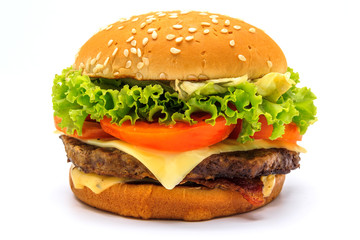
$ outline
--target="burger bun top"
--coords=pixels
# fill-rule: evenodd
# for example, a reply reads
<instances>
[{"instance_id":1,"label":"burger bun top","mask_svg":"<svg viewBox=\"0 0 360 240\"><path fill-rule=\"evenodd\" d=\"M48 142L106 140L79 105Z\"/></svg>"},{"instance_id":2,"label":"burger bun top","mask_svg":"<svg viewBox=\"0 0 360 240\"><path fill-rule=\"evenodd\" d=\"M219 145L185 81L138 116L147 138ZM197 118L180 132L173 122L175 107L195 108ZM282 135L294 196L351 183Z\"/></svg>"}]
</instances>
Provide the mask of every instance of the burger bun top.
<instances>
[{"instance_id":1,"label":"burger bun top","mask_svg":"<svg viewBox=\"0 0 360 240\"><path fill-rule=\"evenodd\" d=\"M89 39L80 49L75 61L74 68L83 70L83 74L93 77L101 77L113 79L128 77L140 80L201 80L238 77L247 74L250 79L258 78L270 72L286 72L287 64L284 54L278 45L263 31L241 20L224 15L193 11L189 12L173 11L169 12L155 12L131 17L130 19L121 19L101 30Z\"/></svg>"}]
</instances>

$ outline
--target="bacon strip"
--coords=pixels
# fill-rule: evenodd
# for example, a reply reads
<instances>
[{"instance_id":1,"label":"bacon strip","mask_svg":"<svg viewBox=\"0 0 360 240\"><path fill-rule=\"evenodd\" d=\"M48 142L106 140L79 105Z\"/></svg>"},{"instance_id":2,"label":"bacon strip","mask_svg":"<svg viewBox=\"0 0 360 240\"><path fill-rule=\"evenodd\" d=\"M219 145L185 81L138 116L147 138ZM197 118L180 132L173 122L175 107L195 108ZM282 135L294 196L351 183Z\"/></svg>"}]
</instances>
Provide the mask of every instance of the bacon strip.
<instances>
[{"instance_id":1,"label":"bacon strip","mask_svg":"<svg viewBox=\"0 0 360 240\"><path fill-rule=\"evenodd\" d=\"M222 178L213 180L198 179L194 179L190 180L190 181L204 186L211 189L218 188L226 190L237 191L251 204L255 206L258 206L263 204L265 200L262 191L263 185L262 181L258 178L252 179L247 179L239 178L227 179Z\"/></svg>"}]
</instances>

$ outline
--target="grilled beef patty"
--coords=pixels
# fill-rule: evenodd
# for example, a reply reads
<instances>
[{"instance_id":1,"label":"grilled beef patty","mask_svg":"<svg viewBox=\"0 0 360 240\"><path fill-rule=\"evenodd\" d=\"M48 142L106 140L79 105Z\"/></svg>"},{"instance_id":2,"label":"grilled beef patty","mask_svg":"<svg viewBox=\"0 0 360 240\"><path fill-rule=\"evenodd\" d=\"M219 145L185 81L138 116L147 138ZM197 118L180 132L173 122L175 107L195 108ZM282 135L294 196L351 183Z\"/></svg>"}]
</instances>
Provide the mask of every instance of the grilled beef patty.
<instances>
[{"instance_id":1,"label":"grilled beef patty","mask_svg":"<svg viewBox=\"0 0 360 240\"><path fill-rule=\"evenodd\" d=\"M224 153L214 154L206 158L189 173L184 180L199 179L232 178L252 178L272 174L285 174L299 167L300 158L299 153L281 148L279 149L273 148L271 149L258 149L247 151L228 152ZM79 167L85 172L131 179L155 178L153 174L138 160L134 157L124 152L114 148L103 148L87 144L75 138L64 135L60 136L63 141L69 162L72 162L75 166Z\"/></svg>"}]
</instances>

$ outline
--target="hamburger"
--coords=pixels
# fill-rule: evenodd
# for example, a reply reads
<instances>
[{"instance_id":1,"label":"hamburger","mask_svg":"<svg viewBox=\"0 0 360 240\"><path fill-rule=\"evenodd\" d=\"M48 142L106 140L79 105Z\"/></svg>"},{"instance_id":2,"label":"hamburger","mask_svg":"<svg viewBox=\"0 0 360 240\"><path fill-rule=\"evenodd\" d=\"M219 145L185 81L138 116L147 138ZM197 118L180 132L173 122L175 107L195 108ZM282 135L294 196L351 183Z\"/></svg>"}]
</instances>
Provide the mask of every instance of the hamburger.
<instances>
[{"instance_id":1,"label":"hamburger","mask_svg":"<svg viewBox=\"0 0 360 240\"><path fill-rule=\"evenodd\" d=\"M298 144L309 125L316 121L315 95L306 87L298 88L299 75L289 68L283 52L275 42L260 29L241 20L224 15L205 12L166 11L149 13L120 20L103 28L88 40L80 49L72 66L63 70L62 74L55 76L52 94L55 126L61 133L68 161L72 163L69 176L71 189L79 200L93 207L125 216L146 219L176 219L196 221L246 212L266 205L278 196L283 186L286 174L299 167L300 153L305 152Z\"/></svg>"}]
</instances>

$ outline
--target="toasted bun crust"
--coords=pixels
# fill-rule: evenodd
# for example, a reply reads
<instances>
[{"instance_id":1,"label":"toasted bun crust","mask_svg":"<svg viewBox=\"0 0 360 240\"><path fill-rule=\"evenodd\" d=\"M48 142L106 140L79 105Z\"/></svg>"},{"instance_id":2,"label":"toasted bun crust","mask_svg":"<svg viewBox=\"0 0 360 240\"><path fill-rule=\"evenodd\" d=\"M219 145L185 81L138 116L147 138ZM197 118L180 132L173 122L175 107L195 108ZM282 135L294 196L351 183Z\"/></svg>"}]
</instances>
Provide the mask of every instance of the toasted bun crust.
<instances>
[{"instance_id":1,"label":"toasted bun crust","mask_svg":"<svg viewBox=\"0 0 360 240\"><path fill-rule=\"evenodd\" d=\"M116 184L100 193L96 194L86 187L82 189L75 189L70 176L70 185L73 192L77 198L88 205L124 216L146 219L179 219L189 221L197 221L210 219L223 216L227 216L250 211L265 205L277 197L281 191L285 179L285 175L276 175L276 183L270 196L265 198L265 203L260 206L253 206L246 201L239 192L218 189L208 190L200 190L195 188L185 187L177 187L172 190L168 190L160 186L149 184Z\"/></svg>"},{"instance_id":2,"label":"toasted bun crust","mask_svg":"<svg viewBox=\"0 0 360 240\"><path fill-rule=\"evenodd\" d=\"M94 35L81 48L76 58L74 66L75 69L83 69L84 73L92 77L118 78L129 77L141 80L201 80L222 78L237 77L247 74L250 79L258 78L270 72L285 72L287 68L286 60L282 51L274 41L260 29L248 24L241 20L223 15L193 11L186 13L178 11L170 12L154 12L138 16L134 16L127 20L122 19L108 26Z\"/></svg>"}]
</instances>

